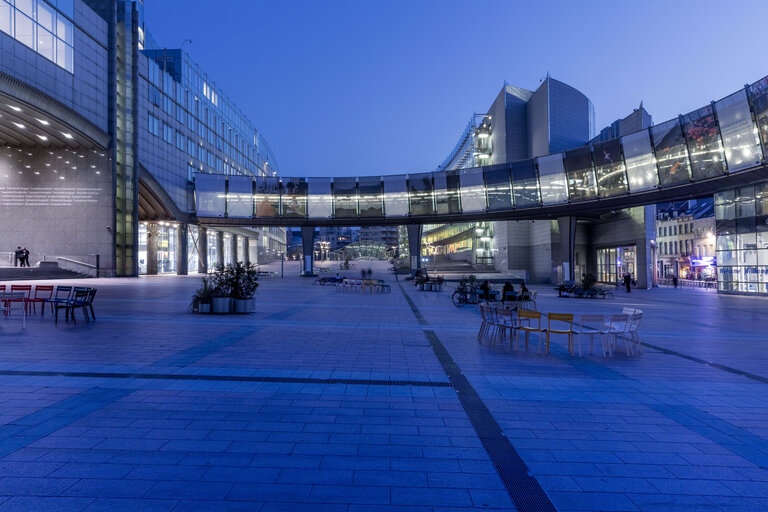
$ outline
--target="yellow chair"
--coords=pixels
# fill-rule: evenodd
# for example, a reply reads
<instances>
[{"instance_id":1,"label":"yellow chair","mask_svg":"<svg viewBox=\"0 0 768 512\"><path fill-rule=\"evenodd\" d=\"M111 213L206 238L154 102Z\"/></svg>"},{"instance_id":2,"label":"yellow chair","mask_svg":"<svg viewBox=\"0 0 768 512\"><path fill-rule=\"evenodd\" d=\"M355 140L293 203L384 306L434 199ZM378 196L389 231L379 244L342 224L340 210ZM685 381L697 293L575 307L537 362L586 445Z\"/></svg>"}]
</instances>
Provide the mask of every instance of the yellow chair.
<instances>
[{"instance_id":1,"label":"yellow chair","mask_svg":"<svg viewBox=\"0 0 768 512\"><path fill-rule=\"evenodd\" d=\"M568 349L571 356L575 356L574 343L574 335L573 324L574 314L548 313L548 319L546 333L546 354L549 355L550 339L550 334L566 334L568 337ZM541 342L538 350L541 352Z\"/></svg>"},{"instance_id":2,"label":"yellow chair","mask_svg":"<svg viewBox=\"0 0 768 512\"><path fill-rule=\"evenodd\" d=\"M541 327L541 312L525 310L520 309L518 312L519 325L517 329L525 333L525 343L526 351L528 350L530 333L535 332L539 333L540 343L545 331ZM517 347L517 339L515 344Z\"/></svg>"}]
</instances>

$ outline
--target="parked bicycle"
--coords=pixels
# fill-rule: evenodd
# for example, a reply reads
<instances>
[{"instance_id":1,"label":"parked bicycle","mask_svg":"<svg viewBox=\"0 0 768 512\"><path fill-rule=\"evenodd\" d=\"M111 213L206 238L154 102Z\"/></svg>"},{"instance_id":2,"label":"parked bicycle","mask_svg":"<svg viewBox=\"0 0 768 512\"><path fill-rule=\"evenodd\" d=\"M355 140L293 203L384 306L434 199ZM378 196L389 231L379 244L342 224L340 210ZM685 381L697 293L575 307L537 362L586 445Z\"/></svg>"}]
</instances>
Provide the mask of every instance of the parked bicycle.
<instances>
[{"instance_id":1,"label":"parked bicycle","mask_svg":"<svg viewBox=\"0 0 768 512\"><path fill-rule=\"evenodd\" d=\"M459 286L452 295L452 302L457 307L462 307L466 304L478 304L480 300L477 286L461 284Z\"/></svg>"}]
</instances>

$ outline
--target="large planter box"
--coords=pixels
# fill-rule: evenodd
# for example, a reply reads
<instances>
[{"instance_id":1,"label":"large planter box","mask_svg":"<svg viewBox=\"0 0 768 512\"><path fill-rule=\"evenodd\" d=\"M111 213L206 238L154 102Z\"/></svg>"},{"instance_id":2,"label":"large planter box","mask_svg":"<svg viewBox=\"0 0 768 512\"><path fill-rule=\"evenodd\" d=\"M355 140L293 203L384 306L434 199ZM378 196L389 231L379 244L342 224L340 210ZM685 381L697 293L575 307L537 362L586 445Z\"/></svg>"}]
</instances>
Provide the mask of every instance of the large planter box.
<instances>
[{"instance_id":1,"label":"large planter box","mask_svg":"<svg viewBox=\"0 0 768 512\"><path fill-rule=\"evenodd\" d=\"M233 305L234 303L233 312L235 313L242 314L253 313L255 306L255 302L253 298L249 299L233 299Z\"/></svg>"},{"instance_id":2,"label":"large planter box","mask_svg":"<svg viewBox=\"0 0 768 512\"><path fill-rule=\"evenodd\" d=\"M198 308L198 312L202 314L206 314L211 312L211 304L199 304Z\"/></svg>"},{"instance_id":3,"label":"large planter box","mask_svg":"<svg viewBox=\"0 0 768 512\"><path fill-rule=\"evenodd\" d=\"M226 313L230 313L231 309L231 304L232 300L228 297L223 298L217 297L212 299L212 313L219 314Z\"/></svg>"}]
</instances>

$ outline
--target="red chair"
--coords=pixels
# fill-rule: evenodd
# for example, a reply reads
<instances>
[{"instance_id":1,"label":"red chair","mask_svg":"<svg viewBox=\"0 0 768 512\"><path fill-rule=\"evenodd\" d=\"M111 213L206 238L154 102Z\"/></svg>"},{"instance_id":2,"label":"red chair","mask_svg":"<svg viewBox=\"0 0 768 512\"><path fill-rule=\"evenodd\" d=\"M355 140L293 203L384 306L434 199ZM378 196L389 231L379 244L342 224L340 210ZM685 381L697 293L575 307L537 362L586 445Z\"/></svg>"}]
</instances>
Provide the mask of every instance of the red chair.
<instances>
[{"instance_id":1,"label":"red chair","mask_svg":"<svg viewBox=\"0 0 768 512\"><path fill-rule=\"evenodd\" d=\"M32 285L11 285L10 292L12 293L16 292L20 292L24 293L23 298L13 299L9 299L9 302L24 302L24 309L28 314L28 302L30 299L32 289Z\"/></svg>"},{"instance_id":2,"label":"red chair","mask_svg":"<svg viewBox=\"0 0 768 512\"><path fill-rule=\"evenodd\" d=\"M53 294L54 287L51 285L37 285L35 289L34 297L29 299L28 299L27 303L31 305L33 309L33 313L36 313L36 303L41 303L41 316L45 315L44 314L44 303L48 300L52 298Z\"/></svg>"}]
</instances>

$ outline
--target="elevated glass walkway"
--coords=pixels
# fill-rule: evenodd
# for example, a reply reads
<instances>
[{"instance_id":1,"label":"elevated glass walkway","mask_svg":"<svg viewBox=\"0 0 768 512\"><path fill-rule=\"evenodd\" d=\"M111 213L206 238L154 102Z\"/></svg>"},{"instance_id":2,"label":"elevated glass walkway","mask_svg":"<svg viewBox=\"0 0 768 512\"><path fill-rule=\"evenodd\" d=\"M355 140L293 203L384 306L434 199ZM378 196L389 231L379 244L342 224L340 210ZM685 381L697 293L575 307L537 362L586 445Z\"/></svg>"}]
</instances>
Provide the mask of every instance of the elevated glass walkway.
<instances>
[{"instance_id":1,"label":"elevated glass walkway","mask_svg":"<svg viewBox=\"0 0 768 512\"><path fill-rule=\"evenodd\" d=\"M565 216L594 216L615 209L712 194L720 189L768 177L765 160L768 143L768 81L766 77L718 101L645 130L615 139L533 159L469 169L383 176L347 177L255 177L196 174L194 179L197 214L199 222L212 225L335 226L466 222L485 220L553 218Z\"/></svg>"}]
</instances>

